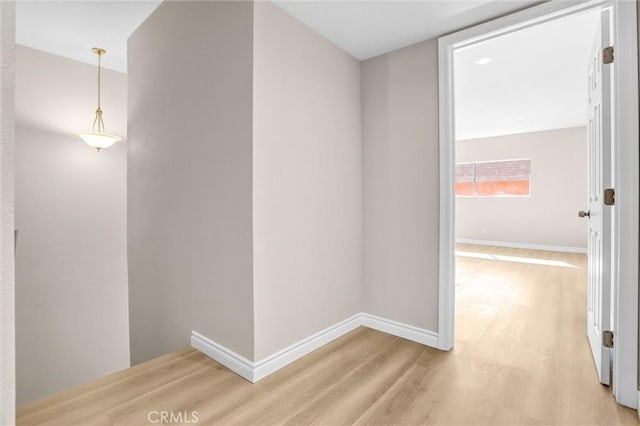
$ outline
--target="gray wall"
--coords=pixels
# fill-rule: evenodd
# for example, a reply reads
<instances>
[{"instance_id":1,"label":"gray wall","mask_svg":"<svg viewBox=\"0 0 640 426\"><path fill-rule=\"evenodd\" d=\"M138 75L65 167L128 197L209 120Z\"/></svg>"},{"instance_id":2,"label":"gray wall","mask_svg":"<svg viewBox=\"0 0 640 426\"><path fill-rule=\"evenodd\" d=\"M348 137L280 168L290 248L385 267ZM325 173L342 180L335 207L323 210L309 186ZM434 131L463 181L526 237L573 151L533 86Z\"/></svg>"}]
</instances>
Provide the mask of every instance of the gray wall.
<instances>
[{"instance_id":1,"label":"gray wall","mask_svg":"<svg viewBox=\"0 0 640 426\"><path fill-rule=\"evenodd\" d=\"M258 359L362 311L362 201L360 77L360 63L311 30L292 18L271 2L257 2L255 6L254 49L254 275L255 309L255 355Z\"/></svg>"},{"instance_id":2,"label":"gray wall","mask_svg":"<svg viewBox=\"0 0 640 426\"><path fill-rule=\"evenodd\" d=\"M245 2L183 2L163 2L129 39L128 52L129 109L128 178L128 229L131 341L132 362L137 363L188 345L190 332L195 330L248 358L253 358L252 234L252 87L253 5Z\"/></svg>"},{"instance_id":3,"label":"gray wall","mask_svg":"<svg viewBox=\"0 0 640 426\"><path fill-rule=\"evenodd\" d=\"M467 162L531 158L530 197L456 197L456 237L477 240L534 244L582 248L587 247L587 220L578 218L577 211L587 209L587 132L585 126L539 132L527 133L461 141L456 142L456 162Z\"/></svg>"},{"instance_id":4,"label":"gray wall","mask_svg":"<svg viewBox=\"0 0 640 426\"><path fill-rule=\"evenodd\" d=\"M362 62L362 73L364 237L364 307L366 312L431 330L437 332L438 282L438 96L437 40L430 40Z\"/></svg>"},{"instance_id":5,"label":"gray wall","mask_svg":"<svg viewBox=\"0 0 640 426\"><path fill-rule=\"evenodd\" d=\"M99 153L75 136L74 132L90 128L96 100L96 67L24 47L17 47L16 109L17 113L16 152L16 225L19 231L16 259L17 391L17 403L21 405L96 379L129 366L129 349L126 241L126 146L121 142ZM109 131L125 136L126 104L126 75L106 70L102 74L104 118Z\"/></svg>"}]
</instances>

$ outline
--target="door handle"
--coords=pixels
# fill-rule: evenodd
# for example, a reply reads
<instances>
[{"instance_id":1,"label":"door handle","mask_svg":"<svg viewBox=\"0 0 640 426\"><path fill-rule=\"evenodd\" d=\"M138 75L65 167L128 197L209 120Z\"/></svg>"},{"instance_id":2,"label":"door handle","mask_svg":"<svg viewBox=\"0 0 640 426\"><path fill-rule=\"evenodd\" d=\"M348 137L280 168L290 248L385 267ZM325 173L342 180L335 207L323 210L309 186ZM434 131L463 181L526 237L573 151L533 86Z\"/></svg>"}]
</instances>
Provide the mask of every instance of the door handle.
<instances>
[{"instance_id":1,"label":"door handle","mask_svg":"<svg viewBox=\"0 0 640 426\"><path fill-rule=\"evenodd\" d=\"M584 211L582 210L578 212L578 216L581 218L587 217L590 218L590 210Z\"/></svg>"}]
</instances>

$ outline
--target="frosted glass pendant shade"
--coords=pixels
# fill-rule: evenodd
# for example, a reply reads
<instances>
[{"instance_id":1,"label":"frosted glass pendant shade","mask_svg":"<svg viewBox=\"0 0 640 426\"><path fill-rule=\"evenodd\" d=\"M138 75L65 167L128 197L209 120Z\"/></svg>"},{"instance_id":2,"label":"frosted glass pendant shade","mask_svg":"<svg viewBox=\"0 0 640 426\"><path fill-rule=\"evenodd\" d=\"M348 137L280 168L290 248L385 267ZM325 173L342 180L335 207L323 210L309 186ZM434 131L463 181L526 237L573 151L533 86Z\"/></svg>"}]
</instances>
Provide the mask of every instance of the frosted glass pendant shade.
<instances>
[{"instance_id":1,"label":"frosted glass pendant shade","mask_svg":"<svg viewBox=\"0 0 640 426\"><path fill-rule=\"evenodd\" d=\"M122 140L119 136L111 134L105 132L105 128L103 118L103 111L101 108L101 58L107 52L101 48L93 48L92 50L98 57L98 73L97 77L98 86L97 107L93 124L92 131L80 132L76 133L84 142L98 151L111 146L116 142Z\"/></svg>"},{"instance_id":2,"label":"frosted glass pendant shade","mask_svg":"<svg viewBox=\"0 0 640 426\"><path fill-rule=\"evenodd\" d=\"M106 133L94 132L80 132L76 134L86 143L90 146L95 148L99 151L104 148L107 148L113 145L114 143L123 140L119 136L111 134Z\"/></svg>"}]
</instances>

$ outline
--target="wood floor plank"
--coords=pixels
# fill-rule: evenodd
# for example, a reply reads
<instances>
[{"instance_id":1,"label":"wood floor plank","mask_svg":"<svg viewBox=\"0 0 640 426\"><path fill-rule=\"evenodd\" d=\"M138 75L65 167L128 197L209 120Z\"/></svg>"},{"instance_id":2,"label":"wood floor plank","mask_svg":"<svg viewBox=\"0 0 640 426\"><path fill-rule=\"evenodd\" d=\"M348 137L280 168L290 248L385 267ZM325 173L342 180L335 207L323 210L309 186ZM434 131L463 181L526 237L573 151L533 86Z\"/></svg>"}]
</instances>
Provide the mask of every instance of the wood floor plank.
<instances>
[{"instance_id":1,"label":"wood floor plank","mask_svg":"<svg viewBox=\"0 0 640 426\"><path fill-rule=\"evenodd\" d=\"M615 404L608 387L599 384L586 336L586 255L506 248L460 245L457 249L471 255L457 257L456 298L456 346L452 352L443 352L366 328L360 328L313 352L256 384L252 384L190 347L18 409L18 425L149 425L147 417L150 410L166 410L185 413L198 412L198 425L304 425L308 424L411 425L425 424L540 425L640 424L636 411ZM509 256L509 261L497 261L492 255Z\"/></svg>"},{"instance_id":2,"label":"wood floor plank","mask_svg":"<svg viewBox=\"0 0 640 426\"><path fill-rule=\"evenodd\" d=\"M424 349L422 345L399 339L390 344L396 346L396 350L387 356L383 362L370 368L363 367L363 376L358 380L354 380L342 389L342 395L331 409L317 414L311 423L319 425L352 424L392 387L395 382L414 364ZM394 362L385 362L391 357Z\"/></svg>"},{"instance_id":3,"label":"wood floor plank","mask_svg":"<svg viewBox=\"0 0 640 426\"><path fill-rule=\"evenodd\" d=\"M155 368L163 364L175 362L183 357L198 352L194 348L188 347L150 360L127 369L122 370L89 383L87 383L66 391L38 401L17 408L17 417L22 418L26 418L32 413L49 408L57 404L62 402L66 403L72 399L77 397L107 386L118 381L129 379L136 375Z\"/></svg>"},{"instance_id":4,"label":"wood floor plank","mask_svg":"<svg viewBox=\"0 0 640 426\"><path fill-rule=\"evenodd\" d=\"M119 405L104 412L112 425L131 425L144 424L148 422L149 406L158 407L165 411L180 412L186 412L199 411L202 401L223 395L227 389L245 380L216 362L212 362L203 369L199 369L184 375L172 382L161 386L149 392L137 396ZM188 389L190 392L176 392L177 389Z\"/></svg>"},{"instance_id":5,"label":"wood floor plank","mask_svg":"<svg viewBox=\"0 0 640 426\"><path fill-rule=\"evenodd\" d=\"M250 400L243 400L242 406L237 406L224 417L204 417L213 423L226 424L259 424L264 425L283 424L313 403L316 398L338 383L347 375L361 364L363 359L371 358L395 337L390 336L361 327L361 328L315 352L303 362L292 364L277 374L269 377L259 383L260 394Z\"/></svg>"},{"instance_id":6,"label":"wood floor plank","mask_svg":"<svg viewBox=\"0 0 640 426\"><path fill-rule=\"evenodd\" d=\"M416 361L398 380L389 387L383 396L375 401L368 410L364 412L362 416L352 423L359 425L417 424L421 422L433 401L426 396L426 390L437 370L437 363L443 355L434 349L424 348Z\"/></svg>"},{"instance_id":7,"label":"wood floor plank","mask_svg":"<svg viewBox=\"0 0 640 426\"><path fill-rule=\"evenodd\" d=\"M23 417L19 418L20 423L25 425L36 424L46 424L54 418L57 424L85 424L87 418L92 418L141 394L147 394L163 384L168 384L191 372L203 370L207 364L216 362L195 351L190 351L185 355L171 362L159 364L155 368L147 369L142 372L91 390L62 403L59 402Z\"/></svg>"}]
</instances>

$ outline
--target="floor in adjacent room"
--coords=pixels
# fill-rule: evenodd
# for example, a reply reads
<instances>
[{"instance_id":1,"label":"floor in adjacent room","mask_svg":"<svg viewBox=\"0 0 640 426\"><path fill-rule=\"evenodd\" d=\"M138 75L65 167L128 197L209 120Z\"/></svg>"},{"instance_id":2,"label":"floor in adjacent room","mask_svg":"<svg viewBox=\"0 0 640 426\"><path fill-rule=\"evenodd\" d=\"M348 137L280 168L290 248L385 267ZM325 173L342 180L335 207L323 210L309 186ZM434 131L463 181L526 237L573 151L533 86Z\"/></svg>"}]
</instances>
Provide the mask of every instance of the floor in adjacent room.
<instances>
[{"instance_id":1,"label":"floor in adjacent room","mask_svg":"<svg viewBox=\"0 0 640 426\"><path fill-rule=\"evenodd\" d=\"M373 330L359 328L253 385L194 349L187 349L161 357L18 410L18 424L138 425L151 424L147 415L152 411L197 412L198 424L321 424L326 425L349 424L640 424L636 411L616 405L607 387L598 383L586 336L586 255L465 245L458 245L456 348L451 352L443 352Z\"/></svg>"}]
</instances>

